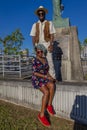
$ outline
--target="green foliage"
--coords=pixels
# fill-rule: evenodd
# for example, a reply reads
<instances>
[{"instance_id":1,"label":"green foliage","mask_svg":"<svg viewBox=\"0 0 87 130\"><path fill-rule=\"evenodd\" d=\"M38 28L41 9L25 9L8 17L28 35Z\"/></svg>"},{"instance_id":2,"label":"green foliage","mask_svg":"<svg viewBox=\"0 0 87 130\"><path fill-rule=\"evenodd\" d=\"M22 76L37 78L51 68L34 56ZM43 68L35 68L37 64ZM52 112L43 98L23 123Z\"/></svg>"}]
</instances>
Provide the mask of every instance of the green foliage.
<instances>
[{"instance_id":1,"label":"green foliage","mask_svg":"<svg viewBox=\"0 0 87 130\"><path fill-rule=\"evenodd\" d=\"M79 42L80 48L82 51L86 45L87 47L87 38L85 38L82 44L80 40Z\"/></svg>"},{"instance_id":2,"label":"green foliage","mask_svg":"<svg viewBox=\"0 0 87 130\"><path fill-rule=\"evenodd\" d=\"M85 39L84 40L83 45L86 46L87 46L87 38Z\"/></svg>"},{"instance_id":3,"label":"green foliage","mask_svg":"<svg viewBox=\"0 0 87 130\"><path fill-rule=\"evenodd\" d=\"M12 32L12 34L11 35L7 35L4 39L0 38L0 43L2 43L4 49L3 50L4 54L19 54L21 49L21 47L23 43L24 38L20 30L18 28L16 31Z\"/></svg>"},{"instance_id":4,"label":"green foliage","mask_svg":"<svg viewBox=\"0 0 87 130\"><path fill-rule=\"evenodd\" d=\"M79 42L80 50L82 49L82 46L80 41L77 42Z\"/></svg>"},{"instance_id":5,"label":"green foliage","mask_svg":"<svg viewBox=\"0 0 87 130\"><path fill-rule=\"evenodd\" d=\"M24 49L26 50L28 57L29 55L29 49L28 48Z\"/></svg>"}]
</instances>

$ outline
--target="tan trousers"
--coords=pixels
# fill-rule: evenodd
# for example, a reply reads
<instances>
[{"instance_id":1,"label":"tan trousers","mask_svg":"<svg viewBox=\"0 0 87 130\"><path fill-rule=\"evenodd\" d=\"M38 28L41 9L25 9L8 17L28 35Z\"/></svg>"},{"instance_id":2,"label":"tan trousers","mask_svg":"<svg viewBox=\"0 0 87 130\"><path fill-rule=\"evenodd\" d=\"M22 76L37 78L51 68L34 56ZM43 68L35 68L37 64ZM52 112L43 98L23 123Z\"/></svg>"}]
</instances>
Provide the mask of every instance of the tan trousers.
<instances>
[{"instance_id":1,"label":"tan trousers","mask_svg":"<svg viewBox=\"0 0 87 130\"><path fill-rule=\"evenodd\" d=\"M48 52L46 57L48 61L49 67L49 74L55 79L56 79L55 76L55 72L53 62L52 57L52 53Z\"/></svg>"},{"instance_id":2,"label":"tan trousers","mask_svg":"<svg viewBox=\"0 0 87 130\"><path fill-rule=\"evenodd\" d=\"M56 79L55 74L54 66L52 58L52 53L51 53L48 51L47 50L47 53L46 57L48 61L49 67L49 74L55 79ZM46 42L47 43L42 43L45 47L47 49L48 50L48 47L50 45L49 41L48 43Z\"/></svg>"}]
</instances>

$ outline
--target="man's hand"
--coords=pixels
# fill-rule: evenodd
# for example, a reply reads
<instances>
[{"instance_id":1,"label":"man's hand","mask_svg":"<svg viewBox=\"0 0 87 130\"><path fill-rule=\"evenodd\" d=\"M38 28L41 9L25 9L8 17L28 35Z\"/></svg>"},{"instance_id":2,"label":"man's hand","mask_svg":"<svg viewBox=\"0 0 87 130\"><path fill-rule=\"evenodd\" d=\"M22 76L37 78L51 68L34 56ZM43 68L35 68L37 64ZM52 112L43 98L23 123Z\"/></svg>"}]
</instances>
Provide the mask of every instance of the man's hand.
<instances>
[{"instance_id":1,"label":"man's hand","mask_svg":"<svg viewBox=\"0 0 87 130\"><path fill-rule=\"evenodd\" d=\"M55 82L56 80L51 76L47 76L47 77L50 81Z\"/></svg>"},{"instance_id":2,"label":"man's hand","mask_svg":"<svg viewBox=\"0 0 87 130\"><path fill-rule=\"evenodd\" d=\"M51 52L53 51L53 45L49 45L48 47L48 51Z\"/></svg>"}]
</instances>

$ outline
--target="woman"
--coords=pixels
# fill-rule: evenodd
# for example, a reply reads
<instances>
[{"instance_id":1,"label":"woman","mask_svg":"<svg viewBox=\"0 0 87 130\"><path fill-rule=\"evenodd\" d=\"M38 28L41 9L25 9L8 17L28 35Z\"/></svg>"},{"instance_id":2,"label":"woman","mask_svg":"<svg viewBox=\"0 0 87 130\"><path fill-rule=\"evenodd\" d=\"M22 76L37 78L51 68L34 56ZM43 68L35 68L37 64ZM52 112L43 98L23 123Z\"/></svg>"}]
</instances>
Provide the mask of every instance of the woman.
<instances>
[{"instance_id":1,"label":"woman","mask_svg":"<svg viewBox=\"0 0 87 130\"><path fill-rule=\"evenodd\" d=\"M36 53L36 57L34 58L32 62L33 62L33 72L32 79L32 83L34 87L34 88L38 89L43 93L42 102L41 111L38 115L38 119L43 125L48 127L50 126L50 122L47 119L44 113L46 109L47 111L50 115L54 115L55 114L53 110L52 102L54 94L54 79L50 76L48 72L49 68L48 63L45 57L44 56L46 52L46 51L45 47L41 44L38 44L35 48Z\"/></svg>"}]
</instances>

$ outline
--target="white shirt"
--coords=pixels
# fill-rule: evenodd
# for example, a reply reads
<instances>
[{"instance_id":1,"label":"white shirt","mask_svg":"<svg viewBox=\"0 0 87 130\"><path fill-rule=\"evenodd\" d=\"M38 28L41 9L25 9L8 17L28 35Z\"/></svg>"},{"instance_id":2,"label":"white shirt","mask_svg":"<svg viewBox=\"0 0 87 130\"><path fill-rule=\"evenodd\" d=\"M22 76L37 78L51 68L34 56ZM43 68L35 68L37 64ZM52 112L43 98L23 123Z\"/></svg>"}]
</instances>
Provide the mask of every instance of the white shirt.
<instances>
[{"instance_id":1,"label":"white shirt","mask_svg":"<svg viewBox=\"0 0 87 130\"><path fill-rule=\"evenodd\" d=\"M50 41L48 42L45 41L44 36L44 30L45 22L48 20L46 20L42 23L39 21L38 20L39 26L39 43L38 44L43 44L48 51L49 44L50 46ZM49 71L50 75L55 79L55 72L52 58L52 53L50 53L49 50L46 56L48 61L49 67L50 65ZM56 32L52 22L50 21L49 20L50 24L49 28L50 34L55 34ZM36 34L36 23L34 23L31 30L30 35L31 36L35 36ZM37 44L36 42L35 45L37 45Z\"/></svg>"},{"instance_id":2,"label":"white shirt","mask_svg":"<svg viewBox=\"0 0 87 130\"><path fill-rule=\"evenodd\" d=\"M38 24L39 22L39 42L42 43L46 42L44 38L44 30L45 22L48 20L45 20L45 21L41 23L39 19ZM50 21L49 20L50 25L49 30L50 28L50 34L55 34L56 33L53 23ZM36 32L36 23L34 23L31 30L30 35L31 36L35 36Z\"/></svg>"}]
</instances>

